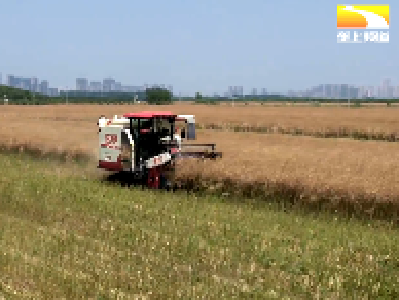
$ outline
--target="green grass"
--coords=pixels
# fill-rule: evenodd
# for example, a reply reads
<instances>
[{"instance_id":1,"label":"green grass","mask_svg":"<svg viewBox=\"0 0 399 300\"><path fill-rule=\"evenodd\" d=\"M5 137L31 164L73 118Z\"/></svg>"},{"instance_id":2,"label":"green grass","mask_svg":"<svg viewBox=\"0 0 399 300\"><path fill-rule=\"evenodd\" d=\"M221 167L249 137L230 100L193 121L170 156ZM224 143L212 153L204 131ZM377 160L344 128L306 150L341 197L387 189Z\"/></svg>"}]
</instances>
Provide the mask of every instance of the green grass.
<instances>
[{"instance_id":1,"label":"green grass","mask_svg":"<svg viewBox=\"0 0 399 300\"><path fill-rule=\"evenodd\" d=\"M249 298L268 299L289 297L293 299L328 299L347 298L394 299L399 297L399 231L384 224L364 224L354 220L346 220L330 215L313 216L279 210L269 205L248 200L236 201L208 196L201 197L179 193L154 192L103 183L82 172L75 166L48 161L41 161L17 154L1 154L0 159L0 231L0 292L9 298L80 299L137 299L197 298L218 299Z\"/></svg>"}]
</instances>

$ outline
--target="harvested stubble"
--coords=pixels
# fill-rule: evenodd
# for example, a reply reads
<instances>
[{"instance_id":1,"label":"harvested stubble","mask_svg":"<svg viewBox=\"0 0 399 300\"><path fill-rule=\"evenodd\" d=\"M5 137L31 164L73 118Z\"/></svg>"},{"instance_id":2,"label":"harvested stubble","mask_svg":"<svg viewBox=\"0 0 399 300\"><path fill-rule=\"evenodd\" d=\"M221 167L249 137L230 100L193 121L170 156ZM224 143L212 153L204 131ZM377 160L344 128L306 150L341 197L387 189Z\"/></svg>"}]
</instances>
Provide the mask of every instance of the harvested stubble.
<instances>
[{"instance_id":1,"label":"harvested stubble","mask_svg":"<svg viewBox=\"0 0 399 300\"><path fill-rule=\"evenodd\" d=\"M237 107L225 106L203 105L178 104L171 106L125 105L111 105L107 106L99 105L61 105L36 107L8 106L2 108L4 119L20 117L28 119L37 119L41 121L85 121L94 125L100 115L105 114L111 118L114 114L120 115L128 111L153 110L171 110L180 114L195 114L197 123L206 128L220 129L234 131L273 133L322 137L348 137L356 139L391 141L399 141L399 125L398 112L396 108L382 107L355 108L339 107L311 107L307 106L301 107L290 106L282 107L260 106L245 106Z\"/></svg>"},{"instance_id":2,"label":"harvested stubble","mask_svg":"<svg viewBox=\"0 0 399 300\"><path fill-rule=\"evenodd\" d=\"M324 204L330 208L344 210L350 213L368 211L370 215L395 218L399 211L399 146L395 143L387 143L368 141L357 141L345 139L316 139L308 137L297 137L278 135L262 135L251 133L235 133L200 130L198 134L199 142L217 142L217 149L224 152L224 157L220 161L199 163L195 162L184 162L178 172L178 183L195 188L209 188L217 191L248 196L265 196L320 206ZM101 110L95 107L84 116L81 108L73 114L73 107L64 107L64 116L60 107L52 108L48 107L28 108L30 118L20 119L6 117L1 120L5 122L0 137L4 144L14 137L21 142L46 149L74 150L79 149L90 155L95 156L98 150L97 129L93 110L109 115L132 109L125 106L109 110L105 107ZM62 119L54 123L53 119L62 118L72 118L72 122ZM89 122L88 118L94 118L93 122ZM188 107L184 112L189 112Z\"/></svg>"},{"instance_id":3,"label":"harvested stubble","mask_svg":"<svg viewBox=\"0 0 399 300\"><path fill-rule=\"evenodd\" d=\"M91 157L88 153L82 150L78 149L67 149L60 147L43 147L43 143L35 144L30 141L19 141L14 138L10 138L7 140L2 140L0 147L0 151L3 153L23 153L36 158L44 158L55 159L59 161L68 162L86 162L90 161Z\"/></svg>"}]
</instances>

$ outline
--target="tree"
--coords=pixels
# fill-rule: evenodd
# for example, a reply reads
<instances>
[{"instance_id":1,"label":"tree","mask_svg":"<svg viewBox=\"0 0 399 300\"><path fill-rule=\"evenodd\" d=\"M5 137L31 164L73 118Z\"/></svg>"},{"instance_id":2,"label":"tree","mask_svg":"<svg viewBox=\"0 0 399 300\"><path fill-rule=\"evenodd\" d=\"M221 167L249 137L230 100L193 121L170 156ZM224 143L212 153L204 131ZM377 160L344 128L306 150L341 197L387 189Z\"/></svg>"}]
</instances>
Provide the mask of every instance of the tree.
<instances>
[{"instance_id":1,"label":"tree","mask_svg":"<svg viewBox=\"0 0 399 300\"><path fill-rule=\"evenodd\" d=\"M200 92L196 92L195 95L195 99L197 100L201 100L203 98L201 93Z\"/></svg>"},{"instance_id":2,"label":"tree","mask_svg":"<svg viewBox=\"0 0 399 300\"><path fill-rule=\"evenodd\" d=\"M157 88L147 88L146 91L146 99L149 105L150 104L155 104L159 105L166 104L170 104L173 102L172 99L172 94L169 90L156 87Z\"/></svg>"},{"instance_id":3,"label":"tree","mask_svg":"<svg viewBox=\"0 0 399 300\"><path fill-rule=\"evenodd\" d=\"M42 99L47 98L46 96L35 93L30 92L30 91L12 87L0 84L0 95L7 95L7 98L12 101L21 101L25 99L24 101L35 99Z\"/></svg>"}]
</instances>

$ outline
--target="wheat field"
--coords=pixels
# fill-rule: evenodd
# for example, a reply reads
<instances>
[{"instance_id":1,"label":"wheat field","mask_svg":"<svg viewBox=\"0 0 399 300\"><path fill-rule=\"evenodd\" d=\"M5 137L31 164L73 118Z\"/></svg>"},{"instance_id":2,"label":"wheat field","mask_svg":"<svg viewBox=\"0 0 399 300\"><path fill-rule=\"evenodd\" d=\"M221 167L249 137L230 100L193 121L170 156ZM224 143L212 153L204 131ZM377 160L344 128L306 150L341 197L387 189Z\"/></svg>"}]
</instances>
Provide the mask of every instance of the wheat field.
<instances>
[{"instance_id":1,"label":"wheat field","mask_svg":"<svg viewBox=\"0 0 399 300\"><path fill-rule=\"evenodd\" d=\"M372 105L360 108L350 108L343 106L329 106L313 107L308 105L298 106L247 105L238 105L233 107L225 104L214 105L178 104L173 106L173 110L179 114L195 114L197 118L197 124L199 128L221 131L268 133L274 133L298 136L309 136L323 138L349 138L363 140L371 140L399 142L399 136L397 114L398 107L384 107L380 105ZM84 121L92 123L105 111L111 116L115 114L121 114L127 111L137 111L145 109L170 110L170 106L124 105L58 105L54 106L41 107L38 115L35 107L20 107L15 111L6 107L5 111L8 117L20 115L26 119L39 119L43 121Z\"/></svg>"},{"instance_id":2,"label":"wheat field","mask_svg":"<svg viewBox=\"0 0 399 300\"><path fill-rule=\"evenodd\" d=\"M390 214L396 217L399 211L399 144L380 141L358 141L350 139L322 139L277 134L265 135L254 133L220 132L205 129L198 131L198 142L217 142L217 150L223 151L223 158L215 162L204 162L190 161L180 164L178 172L178 180L181 184L216 190L226 193L250 196L266 196L281 197L311 203L326 202L336 208L351 205L352 209L359 209L380 214ZM326 126L350 126L357 128L395 131L399 124L395 117L396 109L372 108L354 110L346 108L324 107L305 108L275 107L248 108L244 107L219 107L199 105L180 105L152 107L143 105L132 106L61 105L32 107L10 106L3 106L0 124L3 129L0 136L3 145L14 146L23 145L47 151L83 153L95 158L98 150L97 119L102 113L109 117L131 111L150 110L171 110L176 113L195 114L197 123L204 124L211 122L279 122L285 126L299 126L311 128L322 128ZM93 160L93 169L97 166Z\"/></svg>"},{"instance_id":3,"label":"wheat field","mask_svg":"<svg viewBox=\"0 0 399 300\"><path fill-rule=\"evenodd\" d=\"M239 106L235 107L223 105L207 105L177 104L172 106L122 105L72 105L30 106L5 106L1 109L6 119L18 116L51 121L58 120L84 121L93 122L102 114L109 116L143 110L172 110L178 114L195 114L197 123L204 125L245 125L258 127L277 126L283 128L299 128L311 132L334 131L338 131L344 129L362 132L376 132L388 134L398 134L399 127L398 108L375 106L360 108L352 108L335 106L331 107L326 106L316 107L305 106L301 107L295 106Z\"/></svg>"}]
</instances>

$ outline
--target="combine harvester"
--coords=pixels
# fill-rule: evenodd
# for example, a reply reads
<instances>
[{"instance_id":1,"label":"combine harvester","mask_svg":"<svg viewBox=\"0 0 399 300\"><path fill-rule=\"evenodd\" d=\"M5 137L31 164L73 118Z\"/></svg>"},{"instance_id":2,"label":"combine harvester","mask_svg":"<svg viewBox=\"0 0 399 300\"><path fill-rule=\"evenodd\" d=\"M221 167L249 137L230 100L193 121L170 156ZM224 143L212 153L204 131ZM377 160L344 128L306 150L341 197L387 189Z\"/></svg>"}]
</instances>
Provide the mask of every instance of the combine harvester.
<instances>
[{"instance_id":1,"label":"combine harvester","mask_svg":"<svg viewBox=\"0 0 399 300\"><path fill-rule=\"evenodd\" d=\"M131 178L150 188L157 189L170 189L174 184L176 160L184 158L206 158L215 159L223 155L219 152L215 152L215 144L192 144L182 143L183 139L196 140L195 127L195 119L193 115L177 115L170 112L144 111L139 113L128 113L119 118L115 115L113 120L101 116L98 123L99 129L99 138L100 154L98 167L110 171L125 172L129 174ZM193 147L211 147L212 151L186 151ZM176 122L183 121L180 134Z\"/></svg>"}]
</instances>

